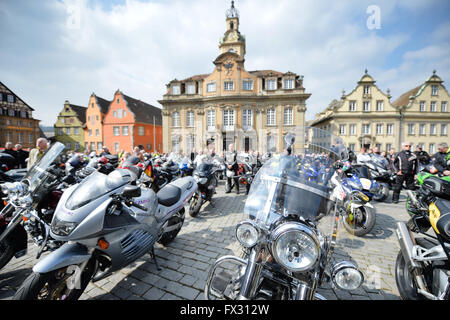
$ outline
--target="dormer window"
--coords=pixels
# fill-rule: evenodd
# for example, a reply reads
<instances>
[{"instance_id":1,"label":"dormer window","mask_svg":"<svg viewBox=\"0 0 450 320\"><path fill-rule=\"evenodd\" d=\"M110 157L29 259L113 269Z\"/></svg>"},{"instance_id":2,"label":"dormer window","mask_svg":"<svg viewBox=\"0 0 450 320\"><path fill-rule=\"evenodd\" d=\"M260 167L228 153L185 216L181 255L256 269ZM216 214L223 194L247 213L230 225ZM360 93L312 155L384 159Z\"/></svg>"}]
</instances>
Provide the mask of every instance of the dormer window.
<instances>
[{"instance_id":1,"label":"dormer window","mask_svg":"<svg viewBox=\"0 0 450 320\"><path fill-rule=\"evenodd\" d=\"M284 82L284 89L294 89L294 79L285 79Z\"/></svg>"},{"instance_id":2,"label":"dormer window","mask_svg":"<svg viewBox=\"0 0 450 320\"><path fill-rule=\"evenodd\" d=\"M276 90L277 88L277 83L275 79L268 79L266 82L266 90Z\"/></svg>"},{"instance_id":3,"label":"dormer window","mask_svg":"<svg viewBox=\"0 0 450 320\"><path fill-rule=\"evenodd\" d=\"M180 87L179 85L176 85L172 86L172 95L180 95Z\"/></svg>"},{"instance_id":4,"label":"dormer window","mask_svg":"<svg viewBox=\"0 0 450 320\"><path fill-rule=\"evenodd\" d=\"M187 94L195 94L195 84L188 84L187 87Z\"/></svg>"}]
</instances>

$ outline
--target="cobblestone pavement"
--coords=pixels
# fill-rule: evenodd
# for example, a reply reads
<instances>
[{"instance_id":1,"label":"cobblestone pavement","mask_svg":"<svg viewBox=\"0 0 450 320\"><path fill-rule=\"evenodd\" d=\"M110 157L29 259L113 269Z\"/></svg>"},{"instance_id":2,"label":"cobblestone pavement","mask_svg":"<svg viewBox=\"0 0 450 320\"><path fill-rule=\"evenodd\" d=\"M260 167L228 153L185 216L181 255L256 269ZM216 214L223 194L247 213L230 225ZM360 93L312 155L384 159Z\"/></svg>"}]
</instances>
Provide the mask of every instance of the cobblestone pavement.
<instances>
[{"instance_id":1,"label":"cobblestone pavement","mask_svg":"<svg viewBox=\"0 0 450 320\"><path fill-rule=\"evenodd\" d=\"M196 218L192 218L187 214L183 227L176 239L166 247L157 244L154 249L162 271L158 271L152 259L147 255L138 260L131 265L98 282L89 284L81 298L83 300L97 299L152 300L172 300L177 299L204 300L203 291L209 267L220 255L239 254L241 249L234 236L235 226L245 218L243 211L246 195L224 194L224 183L221 182L211 204L207 203ZM318 292L328 299L337 300L363 299L368 300L394 300L399 298L394 276L395 261L400 248L395 233L395 222L408 220L404 199L403 195L399 204L393 204L389 201L382 203L374 203L377 214L375 228L364 237L354 237L347 233L343 227L339 228L337 245L334 256L334 260L350 259L358 264L365 277L365 282L362 287L352 293L334 289L329 285L319 288ZM38 248L30 242L28 254L18 259L14 259L0 271L0 299L5 300L11 298L16 290L31 271L32 266L36 263L35 256Z\"/></svg>"}]
</instances>

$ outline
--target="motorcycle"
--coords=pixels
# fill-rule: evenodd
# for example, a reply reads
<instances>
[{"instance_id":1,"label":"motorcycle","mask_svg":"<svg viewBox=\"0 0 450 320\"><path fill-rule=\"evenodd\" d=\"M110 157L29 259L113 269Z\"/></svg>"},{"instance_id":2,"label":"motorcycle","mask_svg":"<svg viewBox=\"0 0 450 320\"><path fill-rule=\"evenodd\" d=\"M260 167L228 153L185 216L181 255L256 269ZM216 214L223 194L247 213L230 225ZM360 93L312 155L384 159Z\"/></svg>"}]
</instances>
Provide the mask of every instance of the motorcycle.
<instances>
[{"instance_id":1,"label":"motorcycle","mask_svg":"<svg viewBox=\"0 0 450 320\"><path fill-rule=\"evenodd\" d=\"M239 183L245 185L246 189L246 190L245 194L248 195L252 182L257 170L256 166L257 164L256 158L250 155L244 154L246 155L238 155L239 170L238 171L239 179Z\"/></svg>"},{"instance_id":2,"label":"motorcycle","mask_svg":"<svg viewBox=\"0 0 450 320\"><path fill-rule=\"evenodd\" d=\"M180 171L177 165L171 161L169 161L159 166L153 166L152 174L153 176L153 181L151 185L151 189L155 192L157 192L167 185L169 183L177 179Z\"/></svg>"},{"instance_id":3,"label":"motorcycle","mask_svg":"<svg viewBox=\"0 0 450 320\"><path fill-rule=\"evenodd\" d=\"M134 166L129 169L118 169L107 175L95 172L78 185L72 186L65 191L57 207L51 224L50 233L53 238L66 243L45 257L33 267L33 273L27 277L12 299L19 300L49 299L54 300L75 300L79 298L90 281L96 282L127 266L149 252L159 270L153 247L156 242L166 245L175 239L184 222L184 205L198 188L192 176L178 179L168 184L157 193L141 184L139 178L143 172L142 168Z\"/></svg>"},{"instance_id":4,"label":"motorcycle","mask_svg":"<svg viewBox=\"0 0 450 320\"><path fill-rule=\"evenodd\" d=\"M194 171L193 176L198 185L198 189L191 199L189 209L189 215L192 217L196 217L198 214L204 202L211 201L218 183L216 172L220 169L213 164L213 160L207 157L203 157L202 161Z\"/></svg>"},{"instance_id":5,"label":"motorcycle","mask_svg":"<svg viewBox=\"0 0 450 320\"><path fill-rule=\"evenodd\" d=\"M392 190L396 180L396 175L392 174L388 167L387 160L380 156L373 156L371 161L365 162L363 165L370 169L370 175L374 181L375 181L379 184L380 188L378 191L373 194L373 199L380 202L384 201L389 195L389 191Z\"/></svg>"},{"instance_id":6,"label":"motorcycle","mask_svg":"<svg viewBox=\"0 0 450 320\"><path fill-rule=\"evenodd\" d=\"M18 258L26 254L28 243L28 233L36 245L40 247L36 257L38 259L43 252L54 250L62 244L49 235L50 224L57 205L63 193L65 182L63 169L54 164L55 161L65 148L63 144L56 142L30 170L21 182L7 183L1 185L2 192L7 196L7 204L0 213L0 269L4 266L14 257Z\"/></svg>"},{"instance_id":7,"label":"motorcycle","mask_svg":"<svg viewBox=\"0 0 450 320\"><path fill-rule=\"evenodd\" d=\"M449 181L432 176L425 180L418 191L407 190L410 201L408 211L412 216L408 222L397 222L396 232L401 249L397 256L395 267L395 279L401 298L407 300L420 300L424 299L435 300L450 300L450 185ZM433 236L427 231L432 227ZM413 232L423 235L417 237Z\"/></svg>"},{"instance_id":8,"label":"motorcycle","mask_svg":"<svg viewBox=\"0 0 450 320\"><path fill-rule=\"evenodd\" d=\"M333 188L331 199L336 202L338 211L342 218L342 223L346 231L351 234L360 237L370 232L374 227L376 220L376 215L375 208L370 203L370 198L362 192L362 184L352 178L347 178L344 173L342 178L336 170L330 180L330 183ZM342 164L338 162L335 166L335 170L342 168Z\"/></svg>"},{"instance_id":9,"label":"motorcycle","mask_svg":"<svg viewBox=\"0 0 450 320\"><path fill-rule=\"evenodd\" d=\"M343 261L330 264L336 238L338 214L333 221L330 235L323 233L318 226L318 215L327 210L330 188L323 184L308 181L301 176L297 169L297 163L291 154L294 141L293 133L288 133L285 137L287 145L287 155L275 155L263 165L255 177L245 204L244 212L249 218L237 225L235 233L237 240L244 249L243 257L231 256L222 256L212 266L208 274L204 292L206 299L253 300L262 299L285 300L299 300L326 299L315 290L324 282L332 280L333 285L345 290L355 290L363 283L363 275L352 262ZM294 135L302 139L306 137L313 140L303 142L296 151L323 148L315 128L310 128L315 133L301 131ZM331 152L335 158L345 157L346 149L341 138L335 137L336 141Z\"/></svg>"}]
</instances>

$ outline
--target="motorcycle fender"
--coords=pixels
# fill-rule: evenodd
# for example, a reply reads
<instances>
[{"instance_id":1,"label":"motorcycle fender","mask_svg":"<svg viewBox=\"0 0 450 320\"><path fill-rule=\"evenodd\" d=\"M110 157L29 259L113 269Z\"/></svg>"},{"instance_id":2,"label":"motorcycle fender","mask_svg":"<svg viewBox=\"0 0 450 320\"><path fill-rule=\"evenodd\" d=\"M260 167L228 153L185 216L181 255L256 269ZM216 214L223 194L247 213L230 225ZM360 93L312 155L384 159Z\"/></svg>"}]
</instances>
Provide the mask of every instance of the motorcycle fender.
<instances>
[{"instance_id":1,"label":"motorcycle fender","mask_svg":"<svg viewBox=\"0 0 450 320\"><path fill-rule=\"evenodd\" d=\"M88 251L86 247L77 243L66 243L59 248L48 255L36 264L33 268L33 272L38 273L46 273L65 267L72 265L77 265L90 259L92 255Z\"/></svg>"},{"instance_id":2,"label":"motorcycle fender","mask_svg":"<svg viewBox=\"0 0 450 320\"><path fill-rule=\"evenodd\" d=\"M6 238L6 239L10 240L10 242L14 247L14 252L16 253L23 250L27 249L28 240L27 233L24 228L21 224L18 224L9 234ZM0 234L2 234L4 230L5 230L7 225L3 225L1 226L0 227Z\"/></svg>"},{"instance_id":3,"label":"motorcycle fender","mask_svg":"<svg viewBox=\"0 0 450 320\"><path fill-rule=\"evenodd\" d=\"M372 205L369 203L364 204L356 203L352 203L351 206L352 210L356 208L363 207L363 206L368 207L373 209L374 208L373 205Z\"/></svg>"}]
</instances>

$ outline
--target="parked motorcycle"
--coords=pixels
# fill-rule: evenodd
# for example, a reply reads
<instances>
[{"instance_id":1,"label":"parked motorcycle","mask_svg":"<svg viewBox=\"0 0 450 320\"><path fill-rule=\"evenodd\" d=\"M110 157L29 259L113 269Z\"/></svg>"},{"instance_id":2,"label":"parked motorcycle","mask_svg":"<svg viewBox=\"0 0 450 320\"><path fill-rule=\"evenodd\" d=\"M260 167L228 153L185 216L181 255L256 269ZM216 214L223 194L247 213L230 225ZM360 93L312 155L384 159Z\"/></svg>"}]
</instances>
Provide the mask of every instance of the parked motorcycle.
<instances>
[{"instance_id":1,"label":"parked motorcycle","mask_svg":"<svg viewBox=\"0 0 450 320\"><path fill-rule=\"evenodd\" d=\"M184 205L198 188L192 177L181 178L168 184L157 193L141 184L139 178L144 171L136 166L129 169L118 169L107 175L95 172L78 185L70 187L66 190L57 206L51 226L50 233L53 238L65 242L63 246L46 256L33 267L33 272L23 283L14 296L15 300L45 299L58 300L74 300L79 298L90 281L96 282L125 267L148 252L156 260L153 249L156 242L166 245L176 237L184 222Z\"/></svg>"},{"instance_id":2,"label":"parked motorcycle","mask_svg":"<svg viewBox=\"0 0 450 320\"><path fill-rule=\"evenodd\" d=\"M371 178L376 181L379 185L378 191L373 193L373 199L380 202L384 201L389 195L389 191L392 190L396 180L396 174L392 174L392 172L388 169L388 165L387 160L380 156L373 156L371 161L365 162L363 165L369 168Z\"/></svg>"},{"instance_id":3,"label":"parked motorcycle","mask_svg":"<svg viewBox=\"0 0 450 320\"><path fill-rule=\"evenodd\" d=\"M7 183L1 185L2 192L7 196L7 204L0 214L0 268L6 265L14 256L18 258L26 254L28 242L27 239L29 234L36 245L40 247L36 257L39 258L42 253L49 250L53 250L60 246L60 242L55 240L49 236L50 223L59 200L63 194L64 174L63 169L54 163L65 147L62 143L56 142L30 170L21 182Z\"/></svg>"},{"instance_id":4,"label":"parked motorcycle","mask_svg":"<svg viewBox=\"0 0 450 320\"><path fill-rule=\"evenodd\" d=\"M401 297L408 300L420 300L424 299L435 300L450 300L450 182L431 175L425 180L417 192L407 190L410 201L408 211L412 216L408 223L398 221L396 231L401 249L397 257L395 268L396 283ZM431 228L434 236L427 231ZM413 232L423 235L418 237Z\"/></svg>"},{"instance_id":5,"label":"parked motorcycle","mask_svg":"<svg viewBox=\"0 0 450 320\"><path fill-rule=\"evenodd\" d=\"M326 234L319 230L317 218L319 214L327 210L330 188L324 184L308 181L302 177L297 169L297 162L291 154L295 136L289 132L286 137L288 155L275 154L259 171L254 180L245 204L244 212L249 218L236 226L236 238L246 251L243 257L231 256L223 256L214 263L209 272L204 291L206 299L216 298L220 299L243 300L271 299L278 300L301 300L326 299L317 292L318 287L325 281L333 280L334 285L345 290L354 290L360 286L363 281L363 275L354 264L344 261L330 264L336 238L338 214L334 219L330 234ZM321 140L316 140L324 135L317 134L317 128L311 128L307 135L303 130L295 134L301 141L306 137L310 139L301 144L295 152L308 152L308 148L323 149ZM332 153L335 159L346 156L346 148L341 139L335 136L333 148L327 151Z\"/></svg>"},{"instance_id":6,"label":"parked motorcycle","mask_svg":"<svg viewBox=\"0 0 450 320\"><path fill-rule=\"evenodd\" d=\"M354 180L355 174L350 178L346 177L345 173L340 175L335 171L330 181L330 183L333 188L331 199L336 202L336 206L342 218L342 223L347 232L353 235L361 237L370 232L374 227L376 220L376 215L375 208L370 203L370 198L362 192L362 185L356 180ZM335 169L341 170L347 163L337 162L335 165ZM333 205L330 209L334 209Z\"/></svg>"},{"instance_id":7,"label":"parked motorcycle","mask_svg":"<svg viewBox=\"0 0 450 320\"><path fill-rule=\"evenodd\" d=\"M208 157L204 157L201 162L194 171L193 176L198 185L198 189L191 199L189 209L189 215L192 217L196 217L201 209L202 205L207 201L211 201L218 183L216 172L221 169L217 167L213 164L213 159Z\"/></svg>"}]
</instances>

